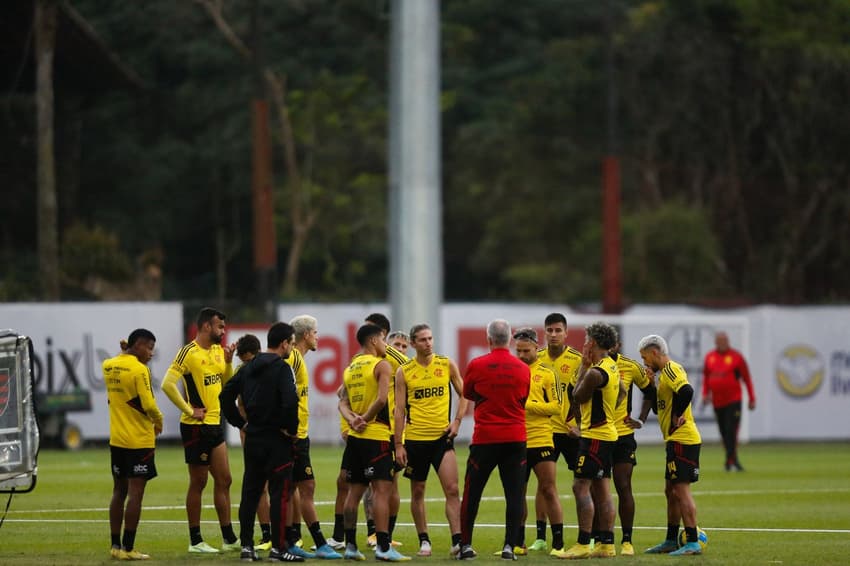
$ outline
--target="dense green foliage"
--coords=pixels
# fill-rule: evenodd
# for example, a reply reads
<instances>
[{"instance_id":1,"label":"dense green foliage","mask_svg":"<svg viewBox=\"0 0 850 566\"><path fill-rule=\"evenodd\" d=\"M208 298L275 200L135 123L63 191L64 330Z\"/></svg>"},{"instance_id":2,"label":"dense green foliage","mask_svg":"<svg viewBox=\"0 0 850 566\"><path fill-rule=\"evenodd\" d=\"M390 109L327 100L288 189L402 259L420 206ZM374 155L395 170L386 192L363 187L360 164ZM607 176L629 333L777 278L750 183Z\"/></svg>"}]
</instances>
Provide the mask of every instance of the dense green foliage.
<instances>
[{"instance_id":1,"label":"dense green foliage","mask_svg":"<svg viewBox=\"0 0 850 566\"><path fill-rule=\"evenodd\" d=\"M443 233L447 300L508 299L598 303L601 296L601 161L613 153L622 161L624 284L626 302L822 302L850 300L843 276L850 271L850 167L846 158L850 125L844 97L850 90L850 4L842 0L803 2L788 0L533 0L453 0L442 3ZM246 301L257 295L252 262L250 103L254 91L253 66L229 44L200 2L165 0L138 2L71 0L113 52L147 83L145 93L114 90L80 101L71 112L81 127L77 152L60 154L59 189L75 196L60 198L65 266L79 254L68 231L74 225L115 237L126 257L109 266L112 270L145 253L163 257L163 298ZM314 217L299 260L296 287L280 299L383 299L387 292L386 164L389 2L369 0L260 0L263 63L285 81L285 97L294 137L297 179L286 163L281 131L272 119L279 280L283 277L293 240L292 208L294 197ZM37 289L22 283L35 264L32 136L27 102L16 92L5 97L3 148L10 158L0 168L10 179L1 190L22 195L13 206L14 219L2 234L2 255L12 267L0 277L0 299L30 298ZM250 2L222 1L222 14L238 37L251 48ZM86 296L79 286L69 286L66 297Z\"/></svg>"},{"instance_id":2,"label":"dense green foliage","mask_svg":"<svg viewBox=\"0 0 850 566\"><path fill-rule=\"evenodd\" d=\"M693 488L700 526L709 534L709 547L702 557L684 559L704 565L795 564L845 565L850 534L850 494L846 479L850 473L850 452L841 444L798 443L794 444L751 444L741 448L746 473L722 472L723 452L719 445L704 445L701 454L701 479ZM109 531L107 511L112 488L107 447L72 452L45 451L40 455L38 485L32 494L15 495L1 531L0 563L21 565L109 563ZM156 461L159 476L147 485L136 545L139 550L150 554L157 564L234 564L236 555L187 556L188 534L184 504L187 474L180 446L157 448ZM669 556L641 555L639 551L660 541L665 533L666 518L663 490L664 446L640 444L632 483L636 502L634 540L637 556L616 558L631 564L671 564ZM493 472L485 492L472 542L480 554L475 563L504 563L489 553L501 548L504 532L504 504L497 472ZM332 529L332 511L341 447L312 446L311 454L316 476L316 509L326 537ZM414 558L414 563L447 565L450 541L439 484L432 473L426 492L427 514L435 554L429 558ZM401 552L414 555L417 539L409 508L409 483L400 477L401 506L394 538L402 542ZM558 474L558 489L562 500L565 542L573 542L577 533L574 500L571 493L571 475L561 461ZM221 540L212 503L211 482L205 490L201 529L208 543L218 546ZM239 449L230 449L230 460L234 481L231 490L234 522L241 483L242 463ZM527 542L534 540L533 497L535 478L529 484L532 519L526 527ZM522 559L532 563L556 564L556 559L534 553ZM457 451L461 475L465 467L468 447L459 444ZM362 510L358 532L361 547L366 546ZM620 539L619 519L615 527L618 551Z\"/></svg>"}]
</instances>

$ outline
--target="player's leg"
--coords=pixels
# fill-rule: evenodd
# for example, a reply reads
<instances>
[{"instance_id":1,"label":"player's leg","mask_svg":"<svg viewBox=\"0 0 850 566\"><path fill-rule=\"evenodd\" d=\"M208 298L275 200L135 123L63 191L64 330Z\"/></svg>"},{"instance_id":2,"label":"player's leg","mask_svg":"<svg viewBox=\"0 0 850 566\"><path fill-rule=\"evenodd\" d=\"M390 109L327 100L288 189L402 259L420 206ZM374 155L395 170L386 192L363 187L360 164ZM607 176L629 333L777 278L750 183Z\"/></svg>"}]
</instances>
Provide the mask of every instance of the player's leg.
<instances>
[{"instance_id":1,"label":"player's leg","mask_svg":"<svg viewBox=\"0 0 850 566\"><path fill-rule=\"evenodd\" d=\"M116 457L114 453L116 449L111 447L113 454L112 458L113 468L113 489L109 509L109 514L111 538L111 553L113 558L117 558L118 554L121 549L121 533L124 517L124 509L128 491L128 478L115 475Z\"/></svg>"},{"instance_id":2,"label":"player's leg","mask_svg":"<svg viewBox=\"0 0 850 566\"><path fill-rule=\"evenodd\" d=\"M477 516L483 491L489 477L495 467L496 461L493 457L491 448L487 445L470 445L466 468L463 495L461 503L461 521L462 543L461 557L474 558L475 552L471 550L472 538L475 520Z\"/></svg>"},{"instance_id":3,"label":"player's leg","mask_svg":"<svg viewBox=\"0 0 850 566\"><path fill-rule=\"evenodd\" d=\"M500 445L502 452L499 459L499 473L506 502L505 525L505 536L504 547L512 552L515 546L520 546L521 535L520 531L521 525L522 503L524 498L523 487L526 471L525 459L526 451L525 442L519 443L508 443Z\"/></svg>"},{"instance_id":4,"label":"player's leg","mask_svg":"<svg viewBox=\"0 0 850 566\"><path fill-rule=\"evenodd\" d=\"M461 538L460 507L459 488L458 483L459 479L456 453L453 448L445 451L437 469L437 472L446 501L445 506L445 512L452 540L453 553L459 550Z\"/></svg>"},{"instance_id":5,"label":"player's leg","mask_svg":"<svg viewBox=\"0 0 850 566\"><path fill-rule=\"evenodd\" d=\"M232 527L230 490L232 479L227 452L227 446L223 439L222 432L222 441L213 446L209 453L209 472L213 479L213 500L220 526L224 543L221 549L228 550L240 550L240 546Z\"/></svg>"},{"instance_id":6,"label":"player's leg","mask_svg":"<svg viewBox=\"0 0 850 566\"><path fill-rule=\"evenodd\" d=\"M539 488L538 491L542 494L544 503L544 509L549 522L552 526L553 544L553 549L563 549L563 512L557 488L557 470L555 461L548 459L544 459L534 465L534 472L537 478Z\"/></svg>"}]
</instances>

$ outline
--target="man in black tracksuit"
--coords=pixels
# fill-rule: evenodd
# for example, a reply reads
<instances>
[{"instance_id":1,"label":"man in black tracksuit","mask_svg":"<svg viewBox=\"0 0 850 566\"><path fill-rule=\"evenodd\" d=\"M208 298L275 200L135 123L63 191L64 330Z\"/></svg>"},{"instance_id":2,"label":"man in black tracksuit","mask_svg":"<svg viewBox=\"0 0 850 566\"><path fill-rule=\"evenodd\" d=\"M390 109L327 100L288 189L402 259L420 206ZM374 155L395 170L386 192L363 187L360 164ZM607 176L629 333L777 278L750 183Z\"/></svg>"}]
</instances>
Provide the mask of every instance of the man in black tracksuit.
<instances>
[{"instance_id":1,"label":"man in black tracksuit","mask_svg":"<svg viewBox=\"0 0 850 566\"><path fill-rule=\"evenodd\" d=\"M231 425L245 431L243 484L239 512L242 560L259 560L253 548L254 521L258 504L265 482L269 483L271 528L273 545L269 559L286 562L300 562L304 559L289 553L282 525L286 525L286 513L293 487L291 479L293 464L292 441L295 437L298 425L298 402L292 368L283 360L289 355L294 343L294 330L289 324L277 322L268 331L266 352L260 354L242 366L233 378L225 384L220 395L221 408L224 416ZM247 419L240 415L235 401L241 396Z\"/></svg>"}]
</instances>

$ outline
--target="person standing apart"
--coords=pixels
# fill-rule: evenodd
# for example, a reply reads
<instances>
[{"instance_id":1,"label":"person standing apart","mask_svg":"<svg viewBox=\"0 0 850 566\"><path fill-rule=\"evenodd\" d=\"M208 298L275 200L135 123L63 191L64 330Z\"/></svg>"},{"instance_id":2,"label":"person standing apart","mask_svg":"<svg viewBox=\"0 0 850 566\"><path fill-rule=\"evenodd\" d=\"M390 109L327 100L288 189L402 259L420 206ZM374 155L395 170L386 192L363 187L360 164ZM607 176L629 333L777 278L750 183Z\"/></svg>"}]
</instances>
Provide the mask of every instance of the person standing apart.
<instances>
[{"instance_id":1,"label":"person standing apart","mask_svg":"<svg viewBox=\"0 0 850 566\"><path fill-rule=\"evenodd\" d=\"M155 437L163 431L163 416L157 405L152 391L150 370L146 365L153 355L156 339L151 331L144 329L135 329L129 336L126 343L122 342L123 353L103 361L102 370L107 391L110 419L110 444L113 491L109 509L111 536L111 557L123 560L146 560L151 557L134 549L135 541L146 483L157 476L155 461ZM123 539L121 535L122 522L124 527Z\"/></svg>"},{"instance_id":2,"label":"person standing apart","mask_svg":"<svg viewBox=\"0 0 850 566\"><path fill-rule=\"evenodd\" d=\"M492 471L498 466L505 498L505 532L502 559L517 560L513 550L519 543L523 502L523 488L526 464L526 445L525 406L530 390L530 371L528 365L510 352L511 328L507 320L495 319L487 325L487 340L490 352L471 361L464 377L463 396L474 403L474 430L467 463L461 511L461 548L457 559L470 560L478 556L472 546L472 534L483 491Z\"/></svg>"},{"instance_id":3,"label":"person standing apart","mask_svg":"<svg viewBox=\"0 0 850 566\"><path fill-rule=\"evenodd\" d=\"M749 402L748 406L749 410L754 410L756 405L754 390L748 366L742 354L730 347L728 333L720 331L715 335L715 349L707 354L704 361L702 394L704 404L712 403L726 455L725 471L743 471L737 452L739 430L742 411L742 382L746 385Z\"/></svg>"},{"instance_id":4,"label":"person standing apart","mask_svg":"<svg viewBox=\"0 0 850 566\"><path fill-rule=\"evenodd\" d=\"M224 348L221 343L224 335L226 314L213 308L205 307L200 311L196 320L197 332L195 339L180 349L171 364L163 380L162 390L181 412L180 429L189 476L186 505L190 536L189 553L219 553L218 549L207 544L203 539L200 526L203 491L211 474L213 479L214 503L223 539L222 551L238 551L241 547L232 527L231 514L230 488L232 481L223 429L221 423L219 395L223 386L232 376L232 359L235 345ZM183 393L178 389L177 383L182 381Z\"/></svg>"},{"instance_id":5,"label":"person standing apart","mask_svg":"<svg viewBox=\"0 0 850 566\"><path fill-rule=\"evenodd\" d=\"M253 544L254 520L261 497L267 483L269 493L272 549L269 556L271 560L285 562L302 562L303 558L290 552L285 533L286 516L292 491L293 443L298 427L298 400L292 368L283 360L289 355L294 343L292 326L279 322L272 325L267 334L267 350L245 363L223 389L220 395L221 408L225 418L233 426L246 433L243 450L244 466L241 499L239 507L241 559L247 561L259 560ZM243 402L245 417L240 413L236 402L239 397Z\"/></svg>"},{"instance_id":6,"label":"person standing apart","mask_svg":"<svg viewBox=\"0 0 850 566\"><path fill-rule=\"evenodd\" d=\"M658 372L657 393L657 416L666 445L665 494L667 502L667 534L664 541L646 550L649 554L666 553L673 555L701 554L701 547L698 541L696 505L689 486L699 480L699 459L701 444L701 437L693 418L691 407L694 392L683 367L670 359L668 345L662 336L649 335L639 340L638 349L645 365L654 372ZM688 543L678 549L678 532L680 521L684 524Z\"/></svg>"},{"instance_id":7,"label":"person standing apart","mask_svg":"<svg viewBox=\"0 0 850 566\"><path fill-rule=\"evenodd\" d=\"M432 556L432 547L428 531L425 507L425 490L430 468L434 468L442 487L445 498L445 512L452 540L451 555L455 557L460 550L460 502L458 492L458 472L454 441L465 413L468 401L463 398L463 382L455 362L448 357L433 354L433 333L427 324L419 324L412 327L410 335L417 356L399 368L395 380L395 440L396 461L411 482L411 511L420 542L419 556ZM459 401L453 420L451 414L452 388L458 394Z\"/></svg>"}]
</instances>

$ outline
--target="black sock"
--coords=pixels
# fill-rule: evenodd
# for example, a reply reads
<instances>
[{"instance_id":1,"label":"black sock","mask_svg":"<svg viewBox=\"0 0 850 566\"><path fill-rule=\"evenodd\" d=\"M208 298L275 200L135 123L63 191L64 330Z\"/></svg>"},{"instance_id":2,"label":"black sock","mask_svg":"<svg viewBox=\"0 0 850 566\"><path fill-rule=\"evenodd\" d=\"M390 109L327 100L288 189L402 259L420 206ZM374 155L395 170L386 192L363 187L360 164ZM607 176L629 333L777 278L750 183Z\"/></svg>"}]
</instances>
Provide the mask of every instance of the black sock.
<instances>
[{"instance_id":1,"label":"black sock","mask_svg":"<svg viewBox=\"0 0 850 566\"><path fill-rule=\"evenodd\" d=\"M289 546L294 546L298 539L299 539L296 528L292 525L285 527L286 536L286 540Z\"/></svg>"},{"instance_id":2,"label":"black sock","mask_svg":"<svg viewBox=\"0 0 850 566\"><path fill-rule=\"evenodd\" d=\"M260 526L262 534L262 542L267 542L271 540L271 525L268 523L261 523Z\"/></svg>"},{"instance_id":3,"label":"black sock","mask_svg":"<svg viewBox=\"0 0 850 566\"><path fill-rule=\"evenodd\" d=\"M594 542L600 542L600 531L594 530L593 530L591 535Z\"/></svg>"},{"instance_id":4,"label":"black sock","mask_svg":"<svg viewBox=\"0 0 850 566\"><path fill-rule=\"evenodd\" d=\"M599 531L599 539L598 539L601 544L614 544L614 535L613 531Z\"/></svg>"},{"instance_id":5,"label":"black sock","mask_svg":"<svg viewBox=\"0 0 850 566\"><path fill-rule=\"evenodd\" d=\"M553 549L561 549L564 547L563 536L563 524L552 524L551 528L552 532L552 538L553 540L552 545Z\"/></svg>"},{"instance_id":6,"label":"black sock","mask_svg":"<svg viewBox=\"0 0 850 566\"><path fill-rule=\"evenodd\" d=\"M678 541L678 532L679 526L678 524L674 525L668 524L667 531L666 540L671 541Z\"/></svg>"},{"instance_id":7,"label":"black sock","mask_svg":"<svg viewBox=\"0 0 850 566\"><path fill-rule=\"evenodd\" d=\"M388 527L388 534L392 539L392 535L397 521L397 515L391 515L389 516Z\"/></svg>"},{"instance_id":8,"label":"black sock","mask_svg":"<svg viewBox=\"0 0 850 566\"><path fill-rule=\"evenodd\" d=\"M577 539L578 544L586 545L590 544L591 538L591 532L581 531L580 529L578 536L578 541Z\"/></svg>"},{"instance_id":9,"label":"black sock","mask_svg":"<svg viewBox=\"0 0 850 566\"><path fill-rule=\"evenodd\" d=\"M237 538L233 530L232 524L229 524L220 526L223 539L226 544L231 544L237 541Z\"/></svg>"},{"instance_id":10,"label":"black sock","mask_svg":"<svg viewBox=\"0 0 850 566\"><path fill-rule=\"evenodd\" d=\"M426 541L430 543L430 539L428 533L426 532L421 532L423 533L418 533L418 538L421 546L421 543Z\"/></svg>"},{"instance_id":11,"label":"black sock","mask_svg":"<svg viewBox=\"0 0 850 566\"><path fill-rule=\"evenodd\" d=\"M451 535L452 545L456 545L460 546L462 538L461 533L455 533Z\"/></svg>"},{"instance_id":12,"label":"black sock","mask_svg":"<svg viewBox=\"0 0 850 566\"><path fill-rule=\"evenodd\" d=\"M544 519L543 521L537 520L536 523L536 538L539 540L546 540L546 527L547 523Z\"/></svg>"},{"instance_id":13,"label":"black sock","mask_svg":"<svg viewBox=\"0 0 850 566\"><path fill-rule=\"evenodd\" d=\"M693 542L697 542L698 538L697 527L684 527L688 543ZM126 535L126 530L125 533Z\"/></svg>"},{"instance_id":14,"label":"black sock","mask_svg":"<svg viewBox=\"0 0 850 566\"><path fill-rule=\"evenodd\" d=\"M296 541L302 539L302 526L301 522L293 523L293 527L297 536Z\"/></svg>"},{"instance_id":15,"label":"black sock","mask_svg":"<svg viewBox=\"0 0 850 566\"><path fill-rule=\"evenodd\" d=\"M378 549L383 552L389 551L390 545L390 536L388 532L376 532Z\"/></svg>"},{"instance_id":16,"label":"black sock","mask_svg":"<svg viewBox=\"0 0 850 566\"><path fill-rule=\"evenodd\" d=\"M353 545L353 548L357 549L356 536L356 527L351 529L344 529L345 541L347 545Z\"/></svg>"},{"instance_id":17,"label":"black sock","mask_svg":"<svg viewBox=\"0 0 850 566\"><path fill-rule=\"evenodd\" d=\"M318 521L308 525L308 529L317 547L317 548L328 544L321 530L319 522Z\"/></svg>"},{"instance_id":18,"label":"black sock","mask_svg":"<svg viewBox=\"0 0 850 566\"><path fill-rule=\"evenodd\" d=\"M199 526L194 527L190 526L189 528L191 545L195 545L204 541L201 534L201 527Z\"/></svg>"},{"instance_id":19,"label":"black sock","mask_svg":"<svg viewBox=\"0 0 850 566\"><path fill-rule=\"evenodd\" d=\"M632 528L623 528L622 531L622 543L627 543L625 542L631 543L632 537Z\"/></svg>"},{"instance_id":20,"label":"black sock","mask_svg":"<svg viewBox=\"0 0 850 566\"><path fill-rule=\"evenodd\" d=\"M136 533L136 530L125 530L123 535L122 544L124 551L129 551L133 550Z\"/></svg>"},{"instance_id":21,"label":"black sock","mask_svg":"<svg viewBox=\"0 0 850 566\"><path fill-rule=\"evenodd\" d=\"M120 533L111 533L111 546L114 547L120 547L121 545L121 537Z\"/></svg>"},{"instance_id":22,"label":"black sock","mask_svg":"<svg viewBox=\"0 0 850 566\"><path fill-rule=\"evenodd\" d=\"M337 541L344 541L345 536L344 527L344 518L343 514L334 514L334 526L333 533L332 537Z\"/></svg>"},{"instance_id":23,"label":"black sock","mask_svg":"<svg viewBox=\"0 0 850 566\"><path fill-rule=\"evenodd\" d=\"M375 523L373 519L367 519L367 536L371 536L371 535L375 534L376 530L375 527Z\"/></svg>"}]
</instances>

